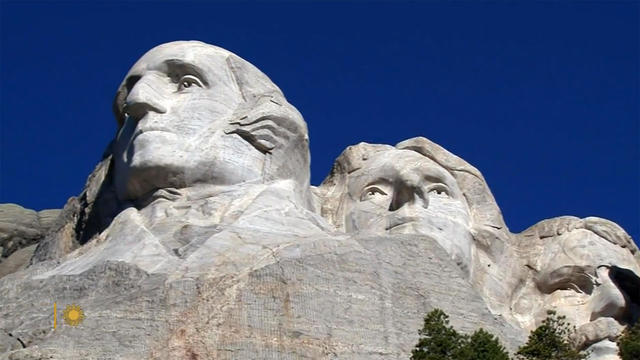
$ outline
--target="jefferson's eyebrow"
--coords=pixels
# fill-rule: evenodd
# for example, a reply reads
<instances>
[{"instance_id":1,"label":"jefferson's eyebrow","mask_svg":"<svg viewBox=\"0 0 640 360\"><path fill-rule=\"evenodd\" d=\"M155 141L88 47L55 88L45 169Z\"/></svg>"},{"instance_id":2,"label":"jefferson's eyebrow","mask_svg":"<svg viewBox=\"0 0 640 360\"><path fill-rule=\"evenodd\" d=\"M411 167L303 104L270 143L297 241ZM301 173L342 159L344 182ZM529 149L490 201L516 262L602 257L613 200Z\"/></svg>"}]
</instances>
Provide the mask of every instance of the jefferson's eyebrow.
<instances>
[{"instance_id":1,"label":"jefferson's eyebrow","mask_svg":"<svg viewBox=\"0 0 640 360\"><path fill-rule=\"evenodd\" d=\"M457 183L454 177L445 169L440 166L430 166L423 176L427 180L433 182L442 182L448 185L451 183Z\"/></svg>"},{"instance_id":2,"label":"jefferson's eyebrow","mask_svg":"<svg viewBox=\"0 0 640 360\"><path fill-rule=\"evenodd\" d=\"M463 193L455 177L447 170L441 167L431 167L428 172L423 173L423 178L428 181L434 183L443 183L446 185L457 194L462 195Z\"/></svg>"},{"instance_id":3,"label":"jefferson's eyebrow","mask_svg":"<svg viewBox=\"0 0 640 360\"><path fill-rule=\"evenodd\" d=\"M181 74L181 76L186 75L191 75L195 76L202 81L205 86L209 86L209 83L207 79L204 75L204 71L197 66L183 61L178 59L170 59L163 62L168 67L168 72L177 72Z\"/></svg>"}]
</instances>

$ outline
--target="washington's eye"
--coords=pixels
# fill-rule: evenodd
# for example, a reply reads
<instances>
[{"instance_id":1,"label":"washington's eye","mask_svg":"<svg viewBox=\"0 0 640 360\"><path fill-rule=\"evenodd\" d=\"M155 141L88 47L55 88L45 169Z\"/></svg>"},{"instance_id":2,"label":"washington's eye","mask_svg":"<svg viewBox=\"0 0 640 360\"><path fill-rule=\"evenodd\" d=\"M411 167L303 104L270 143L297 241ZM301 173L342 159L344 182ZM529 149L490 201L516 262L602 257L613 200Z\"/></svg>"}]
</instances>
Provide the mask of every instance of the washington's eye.
<instances>
[{"instance_id":1,"label":"washington's eye","mask_svg":"<svg viewBox=\"0 0 640 360\"><path fill-rule=\"evenodd\" d=\"M368 200L378 196L385 196L388 194L387 193L378 187L374 186L370 186L370 187L365 188L360 198L361 201Z\"/></svg>"},{"instance_id":2,"label":"washington's eye","mask_svg":"<svg viewBox=\"0 0 640 360\"><path fill-rule=\"evenodd\" d=\"M192 75L185 75L180 78L178 91L189 88L195 85L199 87L203 87L202 82L196 77Z\"/></svg>"},{"instance_id":3,"label":"washington's eye","mask_svg":"<svg viewBox=\"0 0 640 360\"><path fill-rule=\"evenodd\" d=\"M430 185L427 189L427 193L436 195L441 196L450 196L450 191L448 187L444 184L440 183Z\"/></svg>"}]
</instances>

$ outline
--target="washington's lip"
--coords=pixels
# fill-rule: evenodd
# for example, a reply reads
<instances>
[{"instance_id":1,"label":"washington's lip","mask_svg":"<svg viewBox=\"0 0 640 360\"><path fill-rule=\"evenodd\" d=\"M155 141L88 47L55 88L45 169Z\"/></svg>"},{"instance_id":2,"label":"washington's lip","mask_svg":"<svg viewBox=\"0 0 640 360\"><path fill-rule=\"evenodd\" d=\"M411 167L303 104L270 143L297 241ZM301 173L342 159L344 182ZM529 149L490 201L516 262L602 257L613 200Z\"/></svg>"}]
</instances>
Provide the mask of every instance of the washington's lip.
<instances>
[{"instance_id":1,"label":"washington's lip","mask_svg":"<svg viewBox=\"0 0 640 360\"><path fill-rule=\"evenodd\" d=\"M132 140L145 133L154 132L158 132L173 133L173 132L166 128L162 127L147 127L149 128L144 128L136 129L132 138Z\"/></svg>"},{"instance_id":2,"label":"washington's lip","mask_svg":"<svg viewBox=\"0 0 640 360\"><path fill-rule=\"evenodd\" d=\"M412 216L392 216L388 218L388 223L385 229L387 231L399 226L413 222L417 221L420 219L418 217Z\"/></svg>"}]
</instances>

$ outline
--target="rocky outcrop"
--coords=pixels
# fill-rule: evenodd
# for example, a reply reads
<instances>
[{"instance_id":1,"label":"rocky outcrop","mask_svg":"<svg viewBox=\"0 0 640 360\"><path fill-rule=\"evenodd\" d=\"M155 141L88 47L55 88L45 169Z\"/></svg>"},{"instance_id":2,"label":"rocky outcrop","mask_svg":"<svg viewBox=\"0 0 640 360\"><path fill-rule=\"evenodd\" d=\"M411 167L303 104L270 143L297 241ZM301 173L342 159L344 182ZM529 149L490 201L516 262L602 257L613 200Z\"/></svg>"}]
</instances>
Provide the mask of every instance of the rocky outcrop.
<instances>
[{"instance_id":1,"label":"rocky outcrop","mask_svg":"<svg viewBox=\"0 0 640 360\"><path fill-rule=\"evenodd\" d=\"M8 269L0 281L0 359L408 359L425 314L437 307L447 312L454 326L467 334L481 327L498 336L512 352L524 342L527 333L542 322L548 310L556 310L577 326L576 344L591 351L590 360L618 360L615 338L640 317L640 267L634 242L619 225L601 218L560 217L542 221L520 234L511 234L480 170L424 137L411 138L394 146L362 143L346 148L320 188L310 187L308 135L305 120L274 83L258 69L229 51L196 41L166 43L149 51L132 67L117 91L114 107L119 130L79 196L70 199L39 243L54 213L38 213L9 205L2 251L11 257L0 263Z\"/></svg>"},{"instance_id":2,"label":"rocky outcrop","mask_svg":"<svg viewBox=\"0 0 640 360\"><path fill-rule=\"evenodd\" d=\"M88 177L82 192L77 196L71 197L67 202L52 225L46 236L38 243L30 262L33 263L60 258L86 243L92 238L106 228L117 213L117 206L110 179L107 175L111 169L110 146L108 146L103 157L94 170Z\"/></svg>"},{"instance_id":3,"label":"rocky outcrop","mask_svg":"<svg viewBox=\"0 0 640 360\"><path fill-rule=\"evenodd\" d=\"M44 210L37 212L33 210L27 209L15 204L0 204L0 277L17 270L27 264L32 254L35 249L35 245L43 239L56 220L60 212L60 209L54 209Z\"/></svg>"},{"instance_id":4,"label":"rocky outcrop","mask_svg":"<svg viewBox=\"0 0 640 360\"><path fill-rule=\"evenodd\" d=\"M470 286L463 273L434 239L413 235L400 235L394 237L380 236L334 240L326 238L287 246L273 251L271 263L220 276L205 275L185 277L172 273L150 273L123 261L102 262L79 274L47 275L58 263L49 261L33 266L30 272L11 274L0 281L0 298L8 300L0 310L0 322L5 330L20 338L27 348L10 352L10 359L52 358L59 359L113 358L126 359L393 359L408 358L417 339L424 315L436 306L450 314L452 324L467 333L481 327L498 335L511 350L524 341L524 333L489 312L481 297ZM78 327L65 325L60 318L57 329L53 329L53 302L61 309L71 302L81 306L87 317Z\"/></svg>"}]
</instances>

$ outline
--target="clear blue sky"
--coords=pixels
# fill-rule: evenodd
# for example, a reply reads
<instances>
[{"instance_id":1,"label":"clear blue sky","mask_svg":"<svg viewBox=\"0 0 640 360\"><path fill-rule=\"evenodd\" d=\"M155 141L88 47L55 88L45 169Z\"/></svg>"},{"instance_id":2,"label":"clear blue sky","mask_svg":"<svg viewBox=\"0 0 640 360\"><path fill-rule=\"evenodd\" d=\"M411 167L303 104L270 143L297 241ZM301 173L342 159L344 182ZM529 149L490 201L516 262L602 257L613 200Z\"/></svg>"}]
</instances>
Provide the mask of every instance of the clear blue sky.
<instances>
[{"instance_id":1,"label":"clear blue sky","mask_svg":"<svg viewBox=\"0 0 640 360\"><path fill-rule=\"evenodd\" d=\"M362 141L391 144L418 135L430 138L482 170L512 231L520 231L542 219L560 215L599 216L619 222L637 241L640 234L639 2L524 2L300 3L116 3L65 2L17 3L1 2L0 92L0 202L14 202L33 209L62 208L67 198L78 193L117 128L111 113L111 102L117 86L130 66L147 50L166 41L196 39L224 47L255 64L279 85L291 103L300 110L309 125L312 160L312 184L319 184L330 169L332 162L346 146Z\"/></svg>"}]
</instances>

